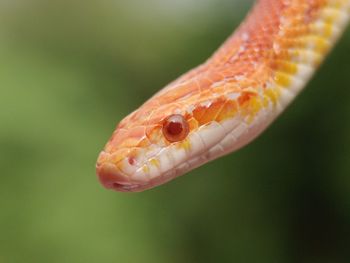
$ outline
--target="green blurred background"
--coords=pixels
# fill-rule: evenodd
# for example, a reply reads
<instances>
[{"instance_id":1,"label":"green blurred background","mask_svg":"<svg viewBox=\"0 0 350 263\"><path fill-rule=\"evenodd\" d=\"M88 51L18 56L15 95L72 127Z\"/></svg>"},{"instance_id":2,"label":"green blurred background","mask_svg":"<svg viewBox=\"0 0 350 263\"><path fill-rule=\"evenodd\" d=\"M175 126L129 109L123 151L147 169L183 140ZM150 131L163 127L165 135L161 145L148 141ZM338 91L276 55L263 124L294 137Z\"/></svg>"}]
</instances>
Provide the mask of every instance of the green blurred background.
<instances>
[{"instance_id":1,"label":"green blurred background","mask_svg":"<svg viewBox=\"0 0 350 263\"><path fill-rule=\"evenodd\" d=\"M328 262L337 263L350 262L350 34L349 30L302 95L260 138L242 150L198 169L185 176L159 188L139 194L124 194L105 190L98 184L94 168L97 155L111 134L117 122L166 84L184 72L205 60L233 30L243 18L253 1L239 0L208 0L199 2L194 0L84 0L0 0L0 263L25 262L167 262L171 263L186 262Z\"/></svg>"}]
</instances>

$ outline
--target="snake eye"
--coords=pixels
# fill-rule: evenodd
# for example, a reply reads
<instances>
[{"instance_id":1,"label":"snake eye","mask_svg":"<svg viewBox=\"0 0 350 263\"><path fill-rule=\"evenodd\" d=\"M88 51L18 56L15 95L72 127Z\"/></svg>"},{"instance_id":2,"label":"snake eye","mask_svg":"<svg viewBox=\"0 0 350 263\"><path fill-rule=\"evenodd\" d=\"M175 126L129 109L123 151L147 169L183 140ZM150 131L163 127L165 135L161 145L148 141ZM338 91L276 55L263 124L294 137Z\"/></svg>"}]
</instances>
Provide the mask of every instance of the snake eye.
<instances>
[{"instance_id":1,"label":"snake eye","mask_svg":"<svg viewBox=\"0 0 350 263\"><path fill-rule=\"evenodd\" d=\"M189 132L189 126L187 122L183 116L179 114L174 114L176 115L171 115L166 118L163 123L163 126L162 130L165 137L169 142L176 142L184 140L187 136Z\"/></svg>"}]
</instances>

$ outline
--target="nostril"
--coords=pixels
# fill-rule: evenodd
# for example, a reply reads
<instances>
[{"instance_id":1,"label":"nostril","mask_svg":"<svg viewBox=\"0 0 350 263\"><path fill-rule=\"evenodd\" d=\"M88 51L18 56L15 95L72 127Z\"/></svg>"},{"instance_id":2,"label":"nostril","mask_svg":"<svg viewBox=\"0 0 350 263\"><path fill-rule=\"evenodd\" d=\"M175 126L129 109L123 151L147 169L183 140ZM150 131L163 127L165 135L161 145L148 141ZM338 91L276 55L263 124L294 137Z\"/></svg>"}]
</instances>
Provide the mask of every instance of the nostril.
<instances>
[{"instance_id":1,"label":"nostril","mask_svg":"<svg viewBox=\"0 0 350 263\"><path fill-rule=\"evenodd\" d=\"M128 162L130 165L134 165L136 161L134 157L130 157L128 158Z\"/></svg>"}]
</instances>

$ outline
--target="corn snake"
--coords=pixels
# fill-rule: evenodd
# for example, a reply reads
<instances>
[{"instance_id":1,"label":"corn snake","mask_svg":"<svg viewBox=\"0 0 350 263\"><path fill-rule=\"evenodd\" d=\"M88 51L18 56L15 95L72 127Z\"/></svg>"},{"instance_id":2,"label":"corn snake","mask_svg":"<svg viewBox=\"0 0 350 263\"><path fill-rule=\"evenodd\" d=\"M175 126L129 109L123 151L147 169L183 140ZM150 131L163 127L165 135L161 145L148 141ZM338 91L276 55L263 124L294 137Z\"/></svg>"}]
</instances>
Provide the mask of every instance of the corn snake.
<instances>
[{"instance_id":1,"label":"corn snake","mask_svg":"<svg viewBox=\"0 0 350 263\"><path fill-rule=\"evenodd\" d=\"M350 18L350 0L258 0L247 17L236 31L206 62L182 76L161 90L139 108L121 121L98 158L96 169L101 183L107 188L125 192L143 191L171 180L207 162L237 150L256 138L290 103L305 86L345 28Z\"/></svg>"}]
</instances>

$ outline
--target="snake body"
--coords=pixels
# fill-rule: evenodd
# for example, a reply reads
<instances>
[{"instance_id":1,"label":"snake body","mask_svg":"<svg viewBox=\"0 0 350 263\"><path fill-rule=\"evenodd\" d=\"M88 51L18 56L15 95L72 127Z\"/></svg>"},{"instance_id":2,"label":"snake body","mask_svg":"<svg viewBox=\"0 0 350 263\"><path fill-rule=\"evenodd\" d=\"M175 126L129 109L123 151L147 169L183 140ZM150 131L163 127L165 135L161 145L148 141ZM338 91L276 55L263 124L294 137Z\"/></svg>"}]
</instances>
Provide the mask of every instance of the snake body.
<instances>
[{"instance_id":1,"label":"snake body","mask_svg":"<svg viewBox=\"0 0 350 263\"><path fill-rule=\"evenodd\" d=\"M260 134L287 106L303 88L346 27L350 17L350 0L258 0L247 17L233 35L220 47L216 53L203 64L187 73L161 90L136 110L120 122L98 159L96 167L100 181L107 188L127 192L141 191L162 184L207 162L234 151L247 144Z\"/></svg>"}]
</instances>

